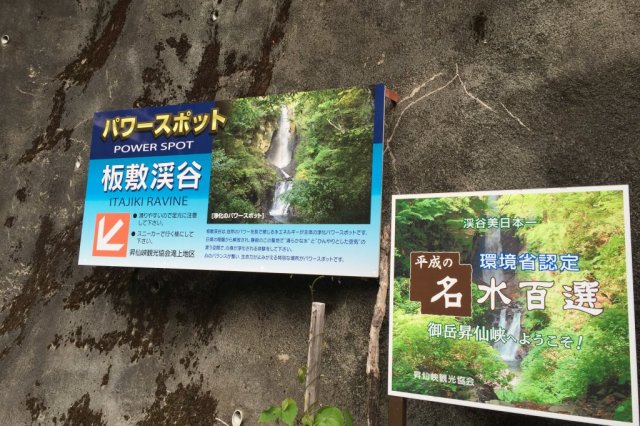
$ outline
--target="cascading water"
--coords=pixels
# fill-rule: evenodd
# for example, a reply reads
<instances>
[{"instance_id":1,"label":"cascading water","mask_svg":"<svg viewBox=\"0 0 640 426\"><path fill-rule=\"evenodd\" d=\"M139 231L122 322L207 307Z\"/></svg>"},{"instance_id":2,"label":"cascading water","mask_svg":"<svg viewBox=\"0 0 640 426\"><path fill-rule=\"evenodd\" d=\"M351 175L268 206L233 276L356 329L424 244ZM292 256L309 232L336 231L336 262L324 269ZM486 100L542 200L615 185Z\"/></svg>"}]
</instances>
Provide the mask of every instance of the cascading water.
<instances>
[{"instance_id":1,"label":"cascading water","mask_svg":"<svg viewBox=\"0 0 640 426\"><path fill-rule=\"evenodd\" d=\"M511 309L505 307L500 310L498 322L498 327L505 330L505 336L511 336L518 340L520 339L521 325L521 312L519 308ZM484 253L495 253L498 259L502 251L502 235L499 227L487 228L484 240ZM495 346L503 360L515 367L518 363L516 357L518 352L519 346L518 342L510 338L506 338L506 343L498 342ZM505 273L497 262L497 269L483 269L482 274L482 279L486 284L490 283L491 278L495 278L498 285L506 280ZM499 196L489 196L488 205L493 214L497 214L497 210L496 201ZM508 316L511 311L512 316Z\"/></svg>"},{"instance_id":2,"label":"cascading water","mask_svg":"<svg viewBox=\"0 0 640 426\"><path fill-rule=\"evenodd\" d=\"M270 163L280 169L282 169L288 166L292 159L292 151L289 145L290 135L289 108L285 105L282 106L281 115L279 119L277 132L272 142L268 156Z\"/></svg>"},{"instance_id":3,"label":"cascading water","mask_svg":"<svg viewBox=\"0 0 640 426\"><path fill-rule=\"evenodd\" d=\"M499 327L505 330L505 335L511 335L516 339L520 339L521 326L520 322L521 318L521 313L519 310L515 310L510 322L507 321L507 308L503 308L500 312ZM500 342L495 346L503 360L508 362L511 361L516 361L516 357L518 350L518 343L512 339L507 339L505 344Z\"/></svg>"},{"instance_id":4,"label":"cascading water","mask_svg":"<svg viewBox=\"0 0 640 426\"><path fill-rule=\"evenodd\" d=\"M500 312L499 324L499 328L505 329L506 331L506 313L507 309L505 308L503 308Z\"/></svg>"},{"instance_id":5,"label":"cascading water","mask_svg":"<svg viewBox=\"0 0 640 426\"><path fill-rule=\"evenodd\" d=\"M292 185L292 180L284 180L276 183L273 201L269 214L276 218L283 218L288 216L290 204L282 199L282 195L286 193L291 189Z\"/></svg>"},{"instance_id":6,"label":"cascading water","mask_svg":"<svg viewBox=\"0 0 640 426\"><path fill-rule=\"evenodd\" d=\"M488 228L485 234L484 245L484 253L492 253L498 256L502 251L501 230L497 227L491 227L493 228ZM504 273L502 269L498 267L497 269L483 269L482 276L483 281L488 284L493 276L496 280L496 283L499 284L504 281ZM491 210L495 211L497 209L495 203L497 196L490 196L488 204Z\"/></svg>"},{"instance_id":7,"label":"cascading water","mask_svg":"<svg viewBox=\"0 0 640 426\"><path fill-rule=\"evenodd\" d=\"M505 344L499 349L502 359L506 361L515 361L518 348L518 343L510 338ZM520 338L521 324L520 326L521 312L519 311L515 311L510 325L507 331L507 335L515 336L516 340Z\"/></svg>"},{"instance_id":8,"label":"cascading water","mask_svg":"<svg viewBox=\"0 0 640 426\"><path fill-rule=\"evenodd\" d=\"M283 199L283 196L292 189L293 183L290 175L286 173L284 169L292 162L293 152L290 141L291 136L290 133L291 128L289 118L289 109L285 104L282 108L277 131L272 141L267 157L269 162L279 169L283 179L276 183L273 199L269 213L277 222L287 222L291 213L290 204Z\"/></svg>"}]
</instances>

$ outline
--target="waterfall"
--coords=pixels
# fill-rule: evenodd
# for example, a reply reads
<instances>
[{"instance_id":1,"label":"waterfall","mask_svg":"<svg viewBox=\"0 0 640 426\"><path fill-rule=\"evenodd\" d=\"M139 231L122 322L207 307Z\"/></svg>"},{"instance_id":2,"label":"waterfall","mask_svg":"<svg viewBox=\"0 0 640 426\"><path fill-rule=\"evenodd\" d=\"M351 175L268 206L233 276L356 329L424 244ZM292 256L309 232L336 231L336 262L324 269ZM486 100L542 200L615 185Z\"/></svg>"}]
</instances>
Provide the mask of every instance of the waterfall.
<instances>
[{"instance_id":1,"label":"waterfall","mask_svg":"<svg viewBox=\"0 0 640 426\"><path fill-rule=\"evenodd\" d=\"M283 200L283 196L292 189L293 183L290 176L284 169L291 163L293 156L293 152L290 133L291 129L289 118L289 108L283 104L278 124L278 128L276 133L272 140L270 147L267 153L267 158L270 163L276 167L282 176L282 179L276 182L273 199L269 213L276 221L286 223L291 213L290 204Z\"/></svg>"},{"instance_id":2,"label":"waterfall","mask_svg":"<svg viewBox=\"0 0 640 426\"><path fill-rule=\"evenodd\" d=\"M272 205L269 214L275 218L276 220L283 221L288 217L290 204L283 200L281 196L290 190L292 186L292 180L284 180L276 183L275 191Z\"/></svg>"},{"instance_id":3,"label":"waterfall","mask_svg":"<svg viewBox=\"0 0 640 426\"><path fill-rule=\"evenodd\" d=\"M518 342L509 338L505 344L500 343L497 347L502 359L506 361L515 361L518 348ZM511 335L517 340L521 339L520 338L521 327L520 323L521 317L521 313L519 310L514 312L514 315L509 326L506 329L506 335ZM504 311L507 309L503 309L500 316L502 316ZM506 313L505 316L506 319ZM505 323L506 326L506 320Z\"/></svg>"},{"instance_id":4,"label":"waterfall","mask_svg":"<svg viewBox=\"0 0 640 426\"><path fill-rule=\"evenodd\" d=\"M520 339L521 325L521 313L519 309L514 311L513 316L509 322L507 318L507 308L503 308L500 312L498 327L505 330L505 336L511 335L518 340ZM507 339L506 343L498 342L495 346L503 360L509 362L515 361L519 346L518 342L514 341L511 339Z\"/></svg>"},{"instance_id":5,"label":"waterfall","mask_svg":"<svg viewBox=\"0 0 640 426\"><path fill-rule=\"evenodd\" d=\"M279 119L277 132L271 144L268 156L270 163L280 169L282 169L288 166L292 159L292 151L290 148L290 132L289 111L286 105L283 105L281 111L281 115Z\"/></svg>"},{"instance_id":6,"label":"waterfall","mask_svg":"<svg viewBox=\"0 0 640 426\"><path fill-rule=\"evenodd\" d=\"M501 231L499 227L488 228L485 234L484 245L484 253L495 253L498 257L502 251ZM489 283L493 276L496 280L497 284L500 284L505 279L503 270L499 268L499 263L497 264L498 268L495 270L483 269L482 274L482 278L485 283ZM497 210L495 202L499 196L490 196L489 199L488 205L494 214Z\"/></svg>"},{"instance_id":7,"label":"waterfall","mask_svg":"<svg viewBox=\"0 0 640 426\"><path fill-rule=\"evenodd\" d=\"M506 313L507 309L505 308L503 308L500 312L499 324L499 328L505 329L505 331L507 327L506 322Z\"/></svg>"},{"instance_id":8,"label":"waterfall","mask_svg":"<svg viewBox=\"0 0 640 426\"><path fill-rule=\"evenodd\" d=\"M511 367L515 367L519 362L515 359L518 352L521 329L521 312L519 307L515 309L510 309L505 307L500 310L498 321L498 327L505 330L505 336L513 336L516 340L510 339L506 339L506 343L499 342L495 344L495 348L499 353L502 359L508 363ZM500 227L487 228L484 238L484 253L495 253L498 259L503 250L502 245L502 237ZM506 281L507 277L500 265L498 260L496 269L482 269L482 280L486 283L490 282L491 278L495 278L497 284ZM498 196L494 195L489 197L488 204L489 210L493 215L498 216L498 209L496 203ZM513 314L510 318L509 313Z\"/></svg>"}]
</instances>

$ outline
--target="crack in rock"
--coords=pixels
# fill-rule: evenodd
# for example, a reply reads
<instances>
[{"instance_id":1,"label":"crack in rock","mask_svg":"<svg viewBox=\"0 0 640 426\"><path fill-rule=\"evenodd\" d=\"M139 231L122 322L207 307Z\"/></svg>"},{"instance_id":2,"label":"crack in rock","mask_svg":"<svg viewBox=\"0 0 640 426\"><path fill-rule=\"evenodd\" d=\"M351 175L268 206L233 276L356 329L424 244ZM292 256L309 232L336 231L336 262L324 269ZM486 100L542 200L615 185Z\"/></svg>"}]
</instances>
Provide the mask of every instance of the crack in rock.
<instances>
[{"instance_id":1,"label":"crack in rock","mask_svg":"<svg viewBox=\"0 0 640 426\"><path fill-rule=\"evenodd\" d=\"M486 102L470 92L469 91L460 73L458 64L455 64L455 75L443 85L436 88L410 102L400 112L394 124L390 135L385 144L384 152L388 153L391 160L391 166L393 170L393 177L394 191L398 193L396 158L391 149L391 145L400 122L407 111L412 107L418 103L445 89L457 80L458 80L465 94L476 102L482 107L498 115L498 112ZM413 98L423 89L437 78L443 76L443 71L435 74L423 83L413 89L409 95L401 100L398 105ZM501 101L500 103L505 111L523 127L530 131L532 130L527 126L505 106Z\"/></svg>"},{"instance_id":2,"label":"crack in rock","mask_svg":"<svg viewBox=\"0 0 640 426\"><path fill-rule=\"evenodd\" d=\"M532 130L522 122L521 119L516 116L501 102L500 103L501 105L508 114L513 118L523 127L530 131Z\"/></svg>"}]
</instances>

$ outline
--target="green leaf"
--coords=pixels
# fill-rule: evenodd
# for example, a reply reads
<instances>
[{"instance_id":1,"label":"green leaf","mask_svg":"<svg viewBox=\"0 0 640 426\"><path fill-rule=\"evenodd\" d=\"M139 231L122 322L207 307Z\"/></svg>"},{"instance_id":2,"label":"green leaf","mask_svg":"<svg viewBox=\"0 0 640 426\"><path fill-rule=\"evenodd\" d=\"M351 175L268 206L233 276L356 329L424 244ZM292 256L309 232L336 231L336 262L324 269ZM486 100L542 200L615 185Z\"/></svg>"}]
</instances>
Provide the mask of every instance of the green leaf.
<instances>
[{"instance_id":1,"label":"green leaf","mask_svg":"<svg viewBox=\"0 0 640 426\"><path fill-rule=\"evenodd\" d=\"M268 409L262 412L261 413L258 420L259 423L272 423L277 421L282 418L282 412L281 407L273 406Z\"/></svg>"},{"instance_id":2,"label":"green leaf","mask_svg":"<svg viewBox=\"0 0 640 426\"><path fill-rule=\"evenodd\" d=\"M344 420L344 426L353 426L353 419L349 411L347 410L342 410L342 412Z\"/></svg>"},{"instance_id":3,"label":"green leaf","mask_svg":"<svg viewBox=\"0 0 640 426\"><path fill-rule=\"evenodd\" d=\"M286 398L282 403L281 418L288 426L292 426L295 420L298 413L298 408L296 402L290 398Z\"/></svg>"},{"instance_id":4,"label":"green leaf","mask_svg":"<svg viewBox=\"0 0 640 426\"><path fill-rule=\"evenodd\" d=\"M307 413L302 417L301 422L303 426L313 426L314 422L314 420L313 416L308 413Z\"/></svg>"},{"instance_id":5,"label":"green leaf","mask_svg":"<svg viewBox=\"0 0 640 426\"><path fill-rule=\"evenodd\" d=\"M342 411L335 407L329 406L324 407L318 411L315 417L314 426L345 426L344 417Z\"/></svg>"},{"instance_id":6,"label":"green leaf","mask_svg":"<svg viewBox=\"0 0 640 426\"><path fill-rule=\"evenodd\" d=\"M307 370L306 365L305 367L301 367L297 369L297 379L300 384L302 384L305 382L307 373Z\"/></svg>"}]
</instances>

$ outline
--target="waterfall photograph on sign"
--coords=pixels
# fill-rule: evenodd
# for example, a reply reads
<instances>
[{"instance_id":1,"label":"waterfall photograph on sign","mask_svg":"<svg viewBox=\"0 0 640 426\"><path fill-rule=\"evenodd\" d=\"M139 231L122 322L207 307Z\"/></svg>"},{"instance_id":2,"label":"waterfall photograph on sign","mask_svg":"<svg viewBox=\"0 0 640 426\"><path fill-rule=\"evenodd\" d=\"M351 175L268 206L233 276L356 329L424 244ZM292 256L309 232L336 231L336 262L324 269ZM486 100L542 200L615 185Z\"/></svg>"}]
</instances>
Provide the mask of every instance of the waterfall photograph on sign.
<instances>
[{"instance_id":1,"label":"waterfall photograph on sign","mask_svg":"<svg viewBox=\"0 0 640 426\"><path fill-rule=\"evenodd\" d=\"M506 191L483 195L468 193L457 195L394 196L392 260L389 389L391 395L508 411L606 424L631 422L637 399L635 341L632 306L633 301L628 226L627 187L594 187L556 190Z\"/></svg>"},{"instance_id":2,"label":"waterfall photograph on sign","mask_svg":"<svg viewBox=\"0 0 640 426\"><path fill-rule=\"evenodd\" d=\"M340 224L370 224L373 127L373 94L371 88L350 88L248 98L217 102L216 106L226 118L225 126L214 138L212 152L210 189L207 223Z\"/></svg>"}]
</instances>

